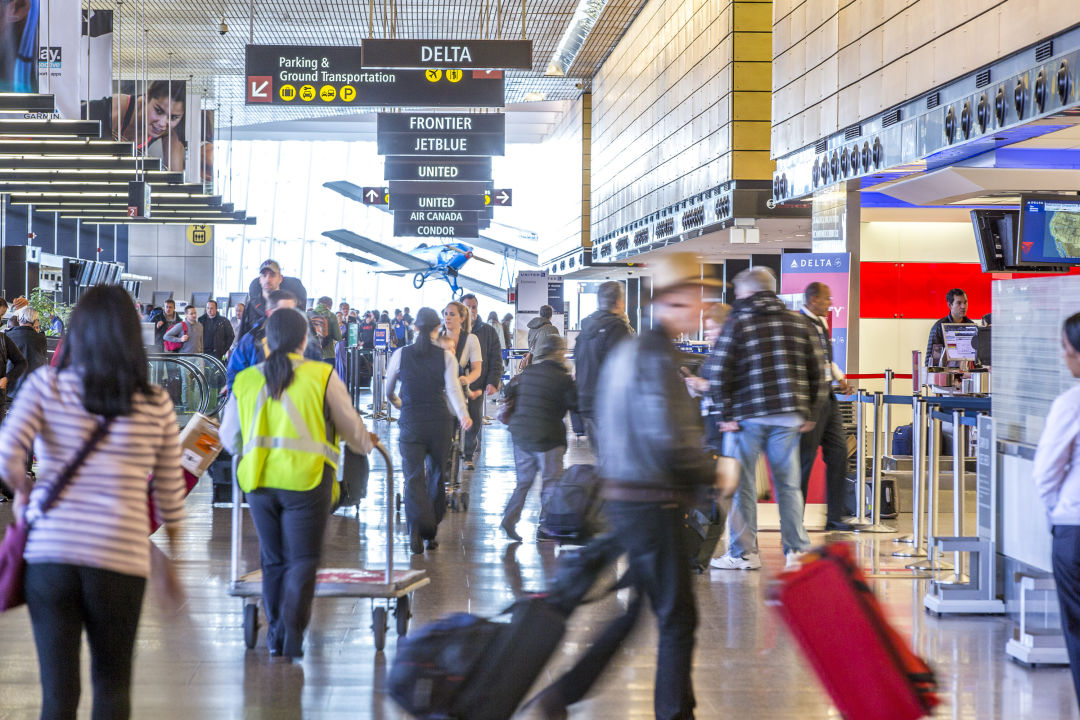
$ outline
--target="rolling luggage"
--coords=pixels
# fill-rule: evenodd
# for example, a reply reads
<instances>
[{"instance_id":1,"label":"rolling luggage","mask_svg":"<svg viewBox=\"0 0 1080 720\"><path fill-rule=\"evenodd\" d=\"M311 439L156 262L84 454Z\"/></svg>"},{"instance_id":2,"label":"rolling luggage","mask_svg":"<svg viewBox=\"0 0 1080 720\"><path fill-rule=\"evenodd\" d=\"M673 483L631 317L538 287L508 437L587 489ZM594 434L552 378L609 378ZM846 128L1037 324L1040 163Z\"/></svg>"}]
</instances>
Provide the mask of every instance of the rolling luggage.
<instances>
[{"instance_id":1,"label":"rolling luggage","mask_svg":"<svg viewBox=\"0 0 1080 720\"><path fill-rule=\"evenodd\" d=\"M880 489L881 512L880 517L886 519L895 519L898 515L898 506L895 479L891 478L882 478ZM857 486L853 477L847 477L847 494L846 511L848 515L856 515L857 500L856 496ZM872 482L866 481L864 490L865 512L865 517L871 517L873 512L873 499Z\"/></svg>"},{"instance_id":2,"label":"rolling luggage","mask_svg":"<svg viewBox=\"0 0 1080 720\"><path fill-rule=\"evenodd\" d=\"M567 469L559 480L555 483L543 504L544 508L539 526L540 531L555 539L582 541L594 535L599 529L599 494L600 482L593 465L577 464Z\"/></svg>"},{"instance_id":3,"label":"rolling luggage","mask_svg":"<svg viewBox=\"0 0 1080 720\"><path fill-rule=\"evenodd\" d=\"M562 640L566 625L566 616L541 596L521 599L509 609L510 622L501 622L463 613L450 615L401 639L388 680L389 694L408 712L421 719L452 718L459 720L509 720Z\"/></svg>"},{"instance_id":4,"label":"rolling luggage","mask_svg":"<svg viewBox=\"0 0 1080 720\"><path fill-rule=\"evenodd\" d=\"M913 453L913 443L912 439L913 427L911 423L898 427L893 431L891 453L894 456L911 456Z\"/></svg>"},{"instance_id":5,"label":"rolling luggage","mask_svg":"<svg viewBox=\"0 0 1080 720\"><path fill-rule=\"evenodd\" d=\"M843 717L847 720L915 720L929 715L939 701L935 694L936 680L930 667L910 650L908 642L889 625L877 600L854 561L852 546L846 543L835 543L811 552L799 568L782 574L771 594L784 621Z\"/></svg>"},{"instance_id":6,"label":"rolling luggage","mask_svg":"<svg viewBox=\"0 0 1080 720\"><path fill-rule=\"evenodd\" d=\"M718 503L711 501L697 507L688 509L684 517L684 534L689 552L689 560L692 570L700 574L706 572L717 546L723 535L725 519L724 514Z\"/></svg>"}]
</instances>

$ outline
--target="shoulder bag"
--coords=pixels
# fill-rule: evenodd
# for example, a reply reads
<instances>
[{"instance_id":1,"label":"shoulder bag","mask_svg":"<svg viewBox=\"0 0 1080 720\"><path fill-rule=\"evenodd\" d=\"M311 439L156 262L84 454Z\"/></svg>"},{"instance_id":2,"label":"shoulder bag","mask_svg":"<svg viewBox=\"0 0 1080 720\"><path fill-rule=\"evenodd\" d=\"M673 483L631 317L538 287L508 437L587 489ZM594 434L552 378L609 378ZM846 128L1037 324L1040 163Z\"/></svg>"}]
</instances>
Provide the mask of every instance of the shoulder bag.
<instances>
[{"instance_id":1,"label":"shoulder bag","mask_svg":"<svg viewBox=\"0 0 1080 720\"><path fill-rule=\"evenodd\" d=\"M27 542L30 525L25 521L25 514L8 528L0 545L0 613L25 603L24 585L25 565L24 553ZM63 490L90 453L105 435L112 423L113 419L106 419L98 425L77 454L70 462L50 488L40 508L43 515L56 501Z\"/></svg>"}]
</instances>

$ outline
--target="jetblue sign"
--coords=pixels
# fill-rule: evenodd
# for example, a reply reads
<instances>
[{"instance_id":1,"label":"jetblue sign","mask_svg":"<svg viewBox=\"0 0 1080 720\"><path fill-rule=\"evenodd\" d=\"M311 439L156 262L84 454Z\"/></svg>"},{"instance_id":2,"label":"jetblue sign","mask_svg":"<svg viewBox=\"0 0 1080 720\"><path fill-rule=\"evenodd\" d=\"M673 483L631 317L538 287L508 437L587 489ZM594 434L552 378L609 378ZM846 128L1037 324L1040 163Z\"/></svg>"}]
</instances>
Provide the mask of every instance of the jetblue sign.
<instances>
[{"instance_id":1,"label":"jetblue sign","mask_svg":"<svg viewBox=\"0 0 1080 720\"><path fill-rule=\"evenodd\" d=\"M380 113L377 117L377 152L382 155L452 156L478 156L505 155L505 115L501 113L483 114L441 114Z\"/></svg>"}]
</instances>

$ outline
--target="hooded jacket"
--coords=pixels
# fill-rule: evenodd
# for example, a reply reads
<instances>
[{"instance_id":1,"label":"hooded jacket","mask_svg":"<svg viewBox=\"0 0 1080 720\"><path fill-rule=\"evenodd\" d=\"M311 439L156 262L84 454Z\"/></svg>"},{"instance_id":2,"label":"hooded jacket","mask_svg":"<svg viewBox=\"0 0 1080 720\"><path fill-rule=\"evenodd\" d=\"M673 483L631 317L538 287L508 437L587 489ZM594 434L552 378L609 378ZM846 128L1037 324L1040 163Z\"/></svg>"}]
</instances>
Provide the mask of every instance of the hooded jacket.
<instances>
[{"instance_id":1,"label":"hooded jacket","mask_svg":"<svg viewBox=\"0 0 1080 720\"><path fill-rule=\"evenodd\" d=\"M528 331L528 346L529 352L535 354L536 347L542 338L551 334L559 334L557 328L551 323L550 318L537 317L527 323Z\"/></svg>"},{"instance_id":2,"label":"hooded jacket","mask_svg":"<svg viewBox=\"0 0 1080 720\"><path fill-rule=\"evenodd\" d=\"M659 329L643 332L638 339L620 343L607 360L596 398L596 417L599 434L599 473L604 482L602 494L607 499L639 502L692 502L701 486L712 483L715 477L715 462L704 447L699 406L689 395L679 371L679 356L671 340Z\"/></svg>"},{"instance_id":3,"label":"hooded jacket","mask_svg":"<svg viewBox=\"0 0 1080 720\"><path fill-rule=\"evenodd\" d=\"M514 398L514 406L509 425L509 430L517 447L529 452L544 452L567 444L564 418L568 410L575 410L577 395L573 380L563 364L556 360L543 360L526 366L514 384L508 386L507 397Z\"/></svg>"},{"instance_id":4,"label":"hooded jacket","mask_svg":"<svg viewBox=\"0 0 1080 720\"><path fill-rule=\"evenodd\" d=\"M773 292L762 291L736 302L713 351L715 357L709 362L714 374L709 379L713 412L722 422L743 420L796 413L806 420L816 417L822 403L826 401L829 389L824 381L822 348L816 330L802 314L789 310Z\"/></svg>"},{"instance_id":5,"label":"hooded jacket","mask_svg":"<svg viewBox=\"0 0 1080 720\"><path fill-rule=\"evenodd\" d=\"M582 321L581 330L574 347L574 358L578 397L578 412L585 417L593 417L595 398L603 364L611 350L622 340L630 336L630 332L621 316L602 310L597 310Z\"/></svg>"},{"instance_id":6,"label":"hooded jacket","mask_svg":"<svg viewBox=\"0 0 1080 720\"><path fill-rule=\"evenodd\" d=\"M250 283L248 296L245 306L245 311L236 338L241 338L255 327L261 324L266 316L266 301L258 276ZM299 278L291 277L284 277L279 289L291 292L297 297L296 308L303 311L307 308L307 291Z\"/></svg>"}]
</instances>

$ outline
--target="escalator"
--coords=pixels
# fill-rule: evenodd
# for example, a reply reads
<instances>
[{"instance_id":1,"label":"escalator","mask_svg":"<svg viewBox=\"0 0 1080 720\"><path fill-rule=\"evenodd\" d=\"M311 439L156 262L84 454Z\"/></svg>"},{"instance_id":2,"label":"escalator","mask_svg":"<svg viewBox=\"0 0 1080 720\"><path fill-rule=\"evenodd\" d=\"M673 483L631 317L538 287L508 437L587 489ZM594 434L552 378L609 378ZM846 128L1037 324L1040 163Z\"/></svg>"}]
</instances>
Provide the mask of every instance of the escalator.
<instances>
[{"instance_id":1,"label":"escalator","mask_svg":"<svg viewBox=\"0 0 1080 720\"><path fill-rule=\"evenodd\" d=\"M220 360L210 355L168 352L168 353L148 353L150 381L163 387L173 400L178 422L183 427L196 412L217 419L226 401L226 395L221 392L226 387L226 367Z\"/></svg>"}]
</instances>

